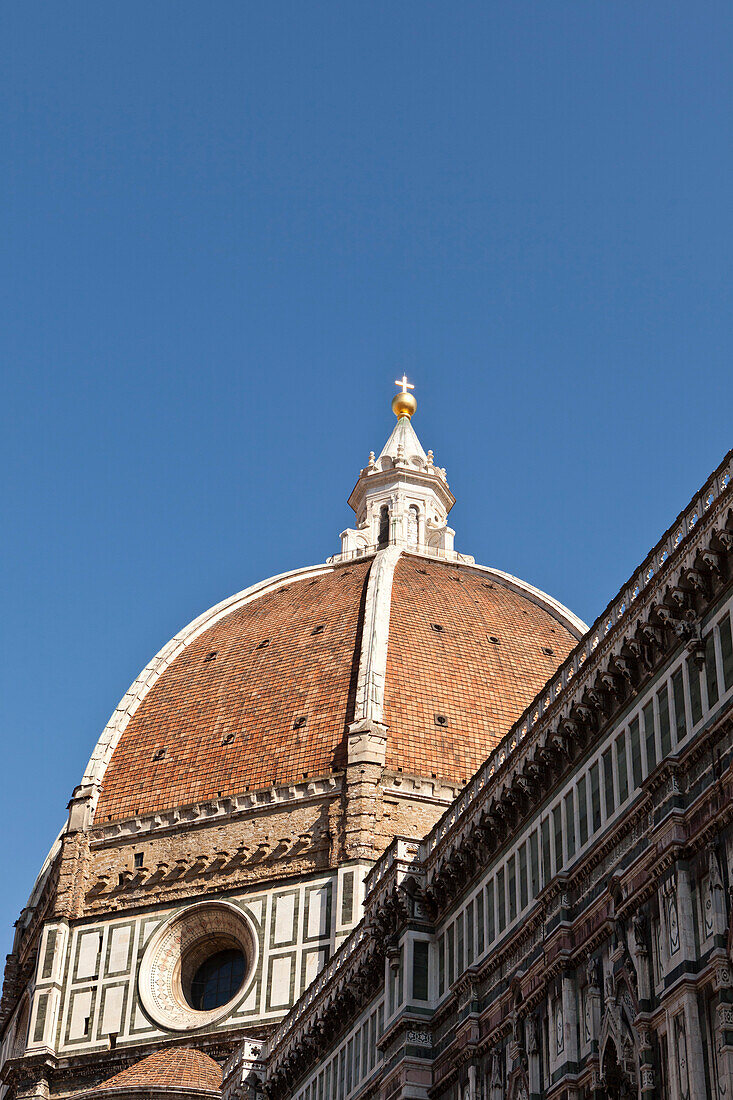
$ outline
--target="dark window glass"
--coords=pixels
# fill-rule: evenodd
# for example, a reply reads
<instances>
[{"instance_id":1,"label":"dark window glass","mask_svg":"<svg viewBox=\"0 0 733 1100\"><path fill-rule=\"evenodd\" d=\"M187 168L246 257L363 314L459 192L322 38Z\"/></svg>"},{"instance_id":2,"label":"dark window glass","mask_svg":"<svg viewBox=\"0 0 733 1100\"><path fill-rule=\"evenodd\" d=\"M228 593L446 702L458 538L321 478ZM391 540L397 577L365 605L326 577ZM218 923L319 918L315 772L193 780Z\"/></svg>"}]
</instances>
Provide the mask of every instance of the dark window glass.
<instances>
[{"instance_id":1,"label":"dark window glass","mask_svg":"<svg viewBox=\"0 0 733 1100\"><path fill-rule=\"evenodd\" d=\"M567 854L568 860L575 854L576 840L574 809L574 792L572 787L564 799Z\"/></svg>"},{"instance_id":2,"label":"dark window glass","mask_svg":"<svg viewBox=\"0 0 733 1100\"><path fill-rule=\"evenodd\" d=\"M495 894L494 879L492 878L486 886L486 903L487 925L487 944L491 944L495 937Z\"/></svg>"},{"instance_id":3,"label":"dark window glass","mask_svg":"<svg viewBox=\"0 0 733 1100\"><path fill-rule=\"evenodd\" d=\"M692 660L688 660L687 664L690 695L691 714L693 726L697 724L702 718L701 677L701 673L696 663Z\"/></svg>"},{"instance_id":4,"label":"dark window glass","mask_svg":"<svg viewBox=\"0 0 733 1100\"><path fill-rule=\"evenodd\" d=\"M711 631L706 640L705 647L705 669L707 686L708 702L708 709L716 704L719 696L714 644L714 633Z\"/></svg>"},{"instance_id":5,"label":"dark window glass","mask_svg":"<svg viewBox=\"0 0 733 1100\"><path fill-rule=\"evenodd\" d=\"M447 961L448 983L449 988L453 984L455 977L455 927L452 923L447 930Z\"/></svg>"},{"instance_id":6,"label":"dark window glass","mask_svg":"<svg viewBox=\"0 0 733 1100\"><path fill-rule=\"evenodd\" d=\"M472 963L474 956L474 904L472 900L466 908L466 962L468 966Z\"/></svg>"},{"instance_id":7,"label":"dark window glass","mask_svg":"<svg viewBox=\"0 0 733 1100\"><path fill-rule=\"evenodd\" d=\"M731 630L731 626L730 615L726 615L719 625L719 631L720 637L724 687L727 692L733 686L733 640Z\"/></svg>"},{"instance_id":8,"label":"dark window glass","mask_svg":"<svg viewBox=\"0 0 733 1100\"><path fill-rule=\"evenodd\" d=\"M559 872L563 865L563 841L562 818L562 810L560 804L553 809L553 837L554 843L555 873Z\"/></svg>"},{"instance_id":9,"label":"dark window glass","mask_svg":"<svg viewBox=\"0 0 733 1100\"><path fill-rule=\"evenodd\" d=\"M229 949L215 953L202 964L196 972L191 987L191 1004L194 1009L201 1011L207 1011L227 1004L235 995L244 983L245 959L242 952L234 949Z\"/></svg>"},{"instance_id":10,"label":"dark window glass","mask_svg":"<svg viewBox=\"0 0 733 1100\"><path fill-rule=\"evenodd\" d=\"M361 1077L361 1032L358 1030L354 1038L354 1084L357 1085Z\"/></svg>"},{"instance_id":11,"label":"dark window glass","mask_svg":"<svg viewBox=\"0 0 733 1100\"><path fill-rule=\"evenodd\" d=\"M547 885L552 877L552 873L550 849L550 825L549 818L545 818L542 822L541 827L542 854L543 866L543 887Z\"/></svg>"},{"instance_id":12,"label":"dark window glass","mask_svg":"<svg viewBox=\"0 0 733 1100\"><path fill-rule=\"evenodd\" d=\"M506 910L505 887L505 871L503 867L497 874L497 906L498 928L499 932L503 931L506 925Z\"/></svg>"},{"instance_id":13,"label":"dark window glass","mask_svg":"<svg viewBox=\"0 0 733 1100\"><path fill-rule=\"evenodd\" d=\"M479 956L483 953L485 944L484 937L484 902L483 891L477 895L476 902L477 945L477 953Z\"/></svg>"},{"instance_id":14,"label":"dark window glass","mask_svg":"<svg viewBox=\"0 0 733 1100\"><path fill-rule=\"evenodd\" d=\"M352 1062L353 1040L349 1040L347 1045L346 1060L346 1094L348 1095L352 1088L353 1079L352 1072Z\"/></svg>"},{"instance_id":15,"label":"dark window glass","mask_svg":"<svg viewBox=\"0 0 733 1100\"><path fill-rule=\"evenodd\" d=\"M533 899L540 890L539 857L538 835L536 830L530 834L529 842L530 860L530 895Z\"/></svg>"},{"instance_id":16,"label":"dark window glass","mask_svg":"<svg viewBox=\"0 0 733 1100\"><path fill-rule=\"evenodd\" d=\"M345 1092L344 1086L345 1084L345 1063L346 1051L344 1047L339 1054L339 1096L343 1099Z\"/></svg>"},{"instance_id":17,"label":"dark window glass","mask_svg":"<svg viewBox=\"0 0 733 1100\"><path fill-rule=\"evenodd\" d=\"M445 991L445 938L442 934L438 940L438 961L439 965L438 986L439 996L442 996Z\"/></svg>"},{"instance_id":18,"label":"dark window glass","mask_svg":"<svg viewBox=\"0 0 733 1100\"><path fill-rule=\"evenodd\" d=\"M582 776L577 785L578 808L579 820L579 839L581 847L587 842L588 836L587 802L586 787L586 777Z\"/></svg>"},{"instance_id":19,"label":"dark window glass","mask_svg":"<svg viewBox=\"0 0 733 1100\"><path fill-rule=\"evenodd\" d=\"M631 723L629 728L631 745L632 774L634 789L640 788L643 781L643 775L641 755L639 720L637 716Z\"/></svg>"},{"instance_id":20,"label":"dark window glass","mask_svg":"<svg viewBox=\"0 0 733 1100\"><path fill-rule=\"evenodd\" d=\"M517 900L516 877L516 862L514 854L509 860L507 864L508 891L509 909L509 922L513 921L517 914Z\"/></svg>"},{"instance_id":21,"label":"dark window glass","mask_svg":"<svg viewBox=\"0 0 733 1100\"><path fill-rule=\"evenodd\" d=\"M462 913L456 918L457 946L457 972L460 976L464 969L464 917Z\"/></svg>"},{"instance_id":22,"label":"dark window glass","mask_svg":"<svg viewBox=\"0 0 733 1100\"><path fill-rule=\"evenodd\" d=\"M657 694L657 698L660 732L660 738L662 758L666 757L671 751L671 734L669 708L669 698L666 684Z\"/></svg>"},{"instance_id":23,"label":"dark window glass","mask_svg":"<svg viewBox=\"0 0 733 1100\"><path fill-rule=\"evenodd\" d=\"M591 768L589 774L590 782L591 804L591 815L592 833L595 833L601 826L600 782L599 775L599 766L597 762Z\"/></svg>"},{"instance_id":24,"label":"dark window glass","mask_svg":"<svg viewBox=\"0 0 733 1100\"><path fill-rule=\"evenodd\" d=\"M413 994L416 1000L428 1001L428 967L429 945L427 941L415 941L413 945Z\"/></svg>"},{"instance_id":25,"label":"dark window glass","mask_svg":"<svg viewBox=\"0 0 733 1100\"><path fill-rule=\"evenodd\" d=\"M606 807L606 818L610 817L613 813L615 809L612 756L610 747L602 756L605 803Z\"/></svg>"},{"instance_id":26,"label":"dark window glass","mask_svg":"<svg viewBox=\"0 0 733 1100\"><path fill-rule=\"evenodd\" d=\"M392 1015L395 1011L397 1006L396 994L397 996L397 976L395 971L391 965L388 969L388 1015Z\"/></svg>"},{"instance_id":27,"label":"dark window glass","mask_svg":"<svg viewBox=\"0 0 733 1100\"><path fill-rule=\"evenodd\" d=\"M397 1005L402 1004L404 999L404 962L403 949L400 947L398 974L398 988Z\"/></svg>"},{"instance_id":28,"label":"dark window glass","mask_svg":"<svg viewBox=\"0 0 733 1100\"><path fill-rule=\"evenodd\" d=\"M686 735L686 722L684 692L682 669L678 669L672 678L672 682L675 717L675 731L676 741L679 745Z\"/></svg>"},{"instance_id":29,"label":"dark window glass","mask_svg":"<svg viewBox=\"0 0 733 1100\"><path fill-rule=\"evenodd\" d=\"M655 734L653 700L650 700L642 709L646 752L647 770L648 775L656 768L657 762Z\"/></svg>"},{"instance_id":30,"label":"dark window glass","mask_svg":"<svg viewBox=\"0 0 733 1100\"><path fill-rule=\"evenodd\" d=\"M520 908L521 912L527 907L528 903L527 866L527 847L525 843L519 848L518 859L519 892Z\"/></svg>"},{"instance_id":31,"label":"dark window glass","mask_svg":"<svg viewBox=\"0 0 733 1100\"><path fill-rule=\"evenodd\" d=\"M628 796L628 778L627 759L625 734L623 732L615 741L617 771L618 777L619 805L622 805L626 800Z\"/></svg>"}]
</instances>

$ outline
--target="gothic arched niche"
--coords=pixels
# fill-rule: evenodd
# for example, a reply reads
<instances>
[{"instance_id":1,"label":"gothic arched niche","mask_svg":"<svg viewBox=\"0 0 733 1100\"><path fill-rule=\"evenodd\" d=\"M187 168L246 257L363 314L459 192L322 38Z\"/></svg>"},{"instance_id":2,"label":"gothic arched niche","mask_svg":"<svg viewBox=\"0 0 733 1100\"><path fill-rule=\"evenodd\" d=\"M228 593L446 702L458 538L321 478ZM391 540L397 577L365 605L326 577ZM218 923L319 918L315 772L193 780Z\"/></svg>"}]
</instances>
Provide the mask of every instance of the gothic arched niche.
<instances>
[{"instance_id":1,"label":"gothic arched niche","mask_svg":"<svg viewBox=\"0 0 733 1100\"><path fill-rule=\"evenodd\" d=\"M607 1043L604 1053L602 1067L602 1078L604 1086L604 1095L610 1100L629 1100L635 1093L628 1075L619 1063L615 1042L611 1040Z\"/></svg>"},{"instance_id":2,"label":"gothic arched niche","mask_svg":"<svg viewBox=\"0 0 733 1100\"><path fill-rule=\"evenodd\" d=\"M624 981L617 981L609 974L606 980L607 1004L602 1023L600 1044L602 1080L609 1100L623 1100L636 1095L639 1061L638 1055L639 1045L638 1036L632 1022L631 1009L633 1002L630 990Z\"/></svg>"},{"instance_id":3,"label":"gothic arched niche","mask_svg":"<svg viewBox=\"0 0 733 1100\"><path fill-rule=\"evenodd\" d=\"M527 1076L524 1070L520 1068L514 1071L510 1077L508 1089L508 1100L528 1100L529 1094L529 1084Z\"/></svg>"}]
</instances>

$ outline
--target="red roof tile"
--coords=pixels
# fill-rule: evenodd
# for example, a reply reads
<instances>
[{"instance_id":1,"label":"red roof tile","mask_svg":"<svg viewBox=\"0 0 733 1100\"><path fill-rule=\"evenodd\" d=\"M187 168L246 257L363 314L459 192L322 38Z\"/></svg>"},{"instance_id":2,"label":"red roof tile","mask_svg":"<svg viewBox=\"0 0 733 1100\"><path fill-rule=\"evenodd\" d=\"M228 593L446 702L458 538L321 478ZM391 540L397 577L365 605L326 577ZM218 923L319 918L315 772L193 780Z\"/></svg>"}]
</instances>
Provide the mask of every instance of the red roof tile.
<instances>
[{"instance_id":1,"label":"red roof tile","mask_svg":"<svg viewBox=\"0 0 733 1100\"><path fill-rule=\"evenodd\" d=\"M391 769L464 783L473 774L499 739L517 719L576 644L576 638L545 609L478 570L402 555L398 561L393 582L385 694L384 720L388 727L386 765Z\"/></svg>"}]
</instances>

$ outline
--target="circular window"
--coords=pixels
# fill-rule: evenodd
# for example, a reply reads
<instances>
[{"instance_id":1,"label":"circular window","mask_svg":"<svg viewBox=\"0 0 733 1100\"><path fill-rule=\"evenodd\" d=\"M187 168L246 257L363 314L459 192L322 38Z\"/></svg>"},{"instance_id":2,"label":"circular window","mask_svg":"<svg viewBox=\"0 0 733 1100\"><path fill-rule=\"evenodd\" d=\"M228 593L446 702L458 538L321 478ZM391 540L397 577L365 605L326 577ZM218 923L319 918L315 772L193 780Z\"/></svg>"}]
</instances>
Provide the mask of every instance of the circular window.
<instances>
[{"instance_id":1,"label":"circular window","mask_svg":"<svg viewBox=\"0 0 733 1100\"><path fill-rule=\"evenodd\" d=\"M246 961L242 950L228 949L217 952L205 961L197 970L192 980L189 1001L191 1007L199 1011L206 1011L226 1005L236 995L244 981Z\"/></svg>"},{"instance_id":2,"label":"circular window","mask_svg":"<svg viewBox=\"0 0 733 1100\"><path fill-rule=\"evenodd\" d=\"M225 1015L244 991L248 978L255 970L257 945L251 925L241 910L223 901L195 905L171 918L153 936L144 953L139 974L139 987L142 1003L149 1015L165 1028L172 1030L191 1030L208 1025Z\"/></svg>"}]
</instances>

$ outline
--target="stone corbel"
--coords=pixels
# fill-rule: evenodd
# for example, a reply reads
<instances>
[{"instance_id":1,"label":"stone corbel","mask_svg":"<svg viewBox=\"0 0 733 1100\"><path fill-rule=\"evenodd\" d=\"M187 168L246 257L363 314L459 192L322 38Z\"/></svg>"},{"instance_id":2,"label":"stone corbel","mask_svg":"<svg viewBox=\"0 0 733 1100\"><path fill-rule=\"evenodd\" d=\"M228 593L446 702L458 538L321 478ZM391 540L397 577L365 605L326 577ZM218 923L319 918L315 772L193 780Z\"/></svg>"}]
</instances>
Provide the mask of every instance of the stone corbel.
<instances>
[{"instance_id":1,"label":"stone corbel","mask_svg":"<svg viewBox=\"0 0 733 1100\"><path fill-rule=\"evenodd\" d=\"M715 531L714 537L726 553L733 553L733 532L725 529Z\"/></svg>"},{"instance_id":2,"label":"stone corbel","mask_svg":"<svg viewBox=\"0 0 733 1100\"><path fill-rule=\"evenodd\" d=\"M580 725L586 728L588 735L594 732L596 728L596 716L594 710L584 702L581 701L574 704L571 709L571 714L576 718Z\"/></svg>"},{"instance_id":3,"label":"stone corbel","mask_svg":"<svg viewBox=\"0 0 733 1100\"><path fill-rule=\"evenodd\" d=\"M719 579L722 575L722 566L721 555L711 548L701 551L700 556L701 563L714 575Z\"/></svg>"},{"instance_id":4,"label":"stone corbel","mask_svg":"<svg viewBox=\"0 0 733 1100\"><path fill-rule=\"evenodd\" d=\"M610 669L601 673L599 677L599 681L609 696L613 697L619 701L623 700L624 693L618 676Z\"/></svg>"},{"instance_id":5,"label":"stone corbel","mask_svg":"<svg viewBox=\"0 0 733 1100\"><path fill-rule=\"evenodd\" d=\"M628 686L630 691L635 687L636 679L634 675L634 671L628 661L620 655L613 657L611 663L616 672Z\"/></svg>"},{"instance_id":6,"label":"stone corbel","mask_svg":"<svg viewBox=\"0 0 733 1100\"><path fill-rule=\"evenodd\" d=\"M650 622L641 622L638 627L638 632L646 645L658 648L662 648L662 637L659 629ZM649 667L651 667L652 662L649 662Z\"/></svg>"},{"instance_id":7,"label":"stone corbel","mask_svg":"<svg viewBox=\"0 0 733 1100\"><path fill-rule=\"evenodd\" d=\"M657 619L664 627L675 628L675 623L680 617L676 610L669 607L665 604L659 604L654 607L653 612Z\"/></svg>"},{"instance_id":8,"label":"stone corbel","mask_svg":"<svg viewBox=\"0 0 733 1100\"><path fill-rule=\"evenodd\" d=\"M705 641L702 635L702 630L700 621L687 623L687 628L683 635L683 639L687 645L687 651L693 659L698 668L701 670L705 667Z\"/></svg>"},{"instance_id":9,"label":"stone corbel","mask_svg":"<svg viewBox=\"0 0 733 1100\"><path fill-rule=\"evenodd\" d=\"M634 661L648 671L653 666L649 656L647 644L642 640L636 637L626 639L624 646Z\"/></svg>"},{"instance_id":10,"label":"stone corbel","mask_svg":"<svg viewBox=\"0 0 733 1100\"><path fill-rule=\"evenodd\" d=\"M597 683L586 688L585 696L593 709L605 718L607 714L607 707L606 690Z\"/></svg>"},{"instance_id":11,"label":"stone corbel","mask_svg":"<svg viewBox=\"0 0 733 1100\"><path fill-rule=\"evenodd\" d=\"M708 586L705 577L698 569L692 568L688 568L683 571L683 575L686 581L694 591L706 598L708 594Z\"/></svg>"}]
</instances>

